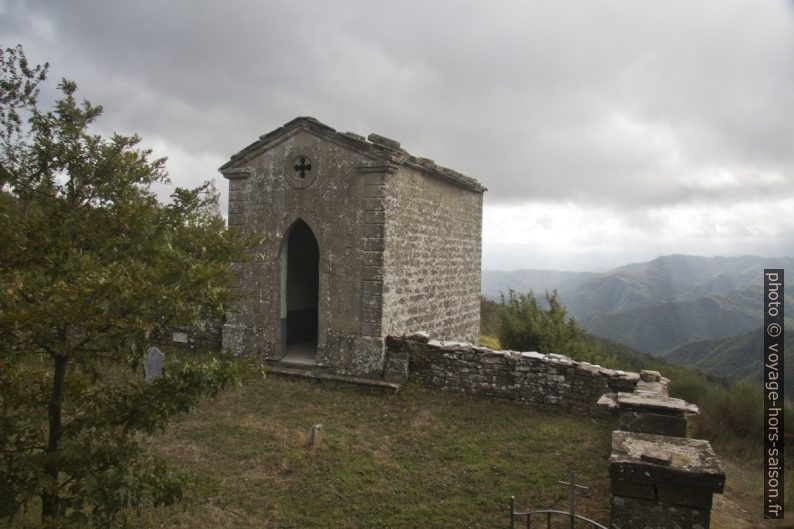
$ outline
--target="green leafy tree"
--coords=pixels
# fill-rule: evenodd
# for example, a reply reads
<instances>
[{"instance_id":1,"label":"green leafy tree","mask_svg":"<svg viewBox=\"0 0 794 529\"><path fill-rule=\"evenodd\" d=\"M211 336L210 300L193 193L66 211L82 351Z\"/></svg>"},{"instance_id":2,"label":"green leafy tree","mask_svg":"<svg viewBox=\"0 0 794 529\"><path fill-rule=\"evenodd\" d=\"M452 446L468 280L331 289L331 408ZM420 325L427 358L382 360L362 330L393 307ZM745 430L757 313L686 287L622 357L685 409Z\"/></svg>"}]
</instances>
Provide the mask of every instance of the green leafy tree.
<instances>
[{"instance_id":1,"label":"green leafy tree","mask_svg":"<svg viewBox=\"0 0 794 529\"><path fill-rule=\"evenodd\" d=\"M546 292L545 297L548 307L544 308L531 291L526 294L517 293L510 289L507 298L501 294L501 309L498 313L498 336L502 347L514 350L528 351L532 350L548 354L552 353L565 355L577 360L592 362L606 366L614 364L614 359L604 354L602 348L587 341L585 333L572 317L568 317L566 308L558 300L557 292Z\"/></svg>"},{"instance_id":2,"label":"green leafy tree","mask_svg":"<svg viewBox=\"0 0 794 529\"><path fill-rule=\"evenodd\" d=\"M190 410L202 396L213 395L238 377L233 363L215 360L177 365L156 381L145 384L140 370L143 351L173 325L194 325L221 309L234 296L232 262L241 259L253 242L230 233L218 211L218 195L208 182L193 190L177 189L168 205L159 203L149 186L167 181L163 159L152 159L150 151L138 148L138 136L89 134L89 128L103 109L76 98L76 84L63 79L58 86L61 96L49 111L38 108L39 85L46 79L47 65L31 67L20 46L0 51L0 313L0 515L12 520L31 505L40 506L43 524L56 527L124 524L123 510L149 502L161 505L179 500L183 482L146 451L147 435L163 427L173 415Z\"/></svg>"}]
</instances>

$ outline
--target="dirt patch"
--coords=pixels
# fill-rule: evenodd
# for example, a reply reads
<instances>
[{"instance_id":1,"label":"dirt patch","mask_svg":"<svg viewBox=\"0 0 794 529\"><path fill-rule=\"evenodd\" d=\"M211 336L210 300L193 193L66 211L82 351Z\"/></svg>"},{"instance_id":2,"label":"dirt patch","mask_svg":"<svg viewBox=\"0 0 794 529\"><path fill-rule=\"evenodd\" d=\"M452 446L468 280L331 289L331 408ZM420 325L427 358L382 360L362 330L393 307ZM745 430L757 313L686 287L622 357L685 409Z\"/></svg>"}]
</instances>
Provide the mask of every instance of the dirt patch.
<instances>
[{"instance_id":1,"label":"dirt patch","mask_svg":"<svg viewBox=\"0 0 794 529\"><path fill-rule=\"evenodd\" d=\"M713 507L711 529L794 529L794 521L790 518L792 513L788 513L789 520L764 520L762 511L763 499L762 477L760 469L748 464L741 464L735 461L723 459L722 463L726 474L726 485L724 494L715 494Z\"/></svg>"}]
</instances>

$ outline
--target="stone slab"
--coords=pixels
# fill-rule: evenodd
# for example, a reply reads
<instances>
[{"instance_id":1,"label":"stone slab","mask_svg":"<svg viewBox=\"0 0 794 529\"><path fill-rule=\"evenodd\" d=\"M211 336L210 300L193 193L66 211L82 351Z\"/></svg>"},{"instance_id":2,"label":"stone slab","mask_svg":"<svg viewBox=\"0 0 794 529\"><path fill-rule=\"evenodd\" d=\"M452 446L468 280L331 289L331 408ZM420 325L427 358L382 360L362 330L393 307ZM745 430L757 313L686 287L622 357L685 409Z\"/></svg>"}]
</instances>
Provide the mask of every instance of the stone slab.
<instances>
[{"instance_id":1,"label":"stone slab","mask_svg":"<svg viewBox=\"0 0 794 529\"><path fill-rule=\"evenodd\" d=\"M144 377L145 381L152 381L162 376L164 369L164 361L165 355L161 352L159 348L153 346L148 349L144 358Z\"/></svg>"},{"instance_id":2,"label":"stone slab","mask_svg":"<svg viewBox=\"0 0 794 529\"><path fill-rule=\"evenodd\" d=\"M638 373L628 372L616 371L618 377L610 378L609 383L609 387L614 391L633 391L637 384L640 378Z\"/></svg>"},{"instance_id":3,"label":"stone slab","mask_svg":"<svg viewBox=\"0 0 794 529\"><path fill-rule=\"evenodd\" d=\"M276 375L305 378L317 380L325 380L370 387L379 388L393 392L397 392L401 389L402 385L398 383L377 379L338 374L324 371L318 368L309 368L303 369L295 367L270 364L267 369L267 373Z\"/></svg>"},{"instance_id":4,"label":"stone slab","mask_svg":"<svg viewBox=\"0 0 794 529\"><path fill-rule=\"evenodd\" d=\"M614 394L603 394L598 400L596 404L601 407L611 410L617 409L618 407Z\"/></svg>"},{"instance_id":5,"label":"stone slab","mask_svg":"<svg viewBox=\"0 0 794 529\"><path fill-rule=\"evenodd\" d=\"M420 343L427 343L430 339L430 334L425 331L416 331L406 335L407 339L416 341Z\"/></svg>"},{"instance_id":6,"label":"stone slab","mask_svg":"<svg viewBox=\"0 0 794 529\"><path fill-rule=\"evenodd\" d=\"M669 396L668 387L669 379L664 378L660 381L656 382L647 382L640 380L635 387L634 391L640 391L644 392L655 393L664 396Z\"/></svg>"},{"instance_id":7,"label":"stone slab","mask_svg":"<svg viewBox=\"0 0 794 529\"><path fill-rule=\"evenodd\" d=\"M610 457L610 474L613 480L629 481L695 489L712 492L723 492L725 482L725 475L719 460L708 442L703 440L619 431L612 433L612 453ZM659 465L642 459L644 454L656 456L660 454L670 454L670 466Z\"/></svg>"},{"instance_id":8,"label":"stone slab","mask_svg":"<svg viewBox=\"0 0 794 529\"><path fill-rule=\"evenodd\" d=\"M698 407L681 399L664 396L654 392L648 392L638 391L633 393L619 392L616 399L617 404L622 408L640 411L650 411L675 415L695 414L699 413Z\"/></svg>"}]
</instances>

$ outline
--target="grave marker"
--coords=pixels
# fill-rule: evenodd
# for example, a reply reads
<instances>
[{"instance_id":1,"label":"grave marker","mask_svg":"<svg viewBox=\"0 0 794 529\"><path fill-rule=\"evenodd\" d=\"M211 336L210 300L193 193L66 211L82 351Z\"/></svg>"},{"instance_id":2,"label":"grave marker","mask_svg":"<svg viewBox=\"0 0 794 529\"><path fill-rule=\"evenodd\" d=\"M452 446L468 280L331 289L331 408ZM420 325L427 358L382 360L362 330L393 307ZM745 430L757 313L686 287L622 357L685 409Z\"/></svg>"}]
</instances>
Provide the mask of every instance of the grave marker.
<instances>
[{"instance_id":1,"label":"grave marker","mask_svg":"<svg viewBox=\"0 0 794 529\"><path fill-rule=\"evenodd\" d=\"M147 351L144 358L144 365L145 381L152 381L162 376L164 368L164 354L156 347L152 346Z\"/></svg>"}]
</instances>

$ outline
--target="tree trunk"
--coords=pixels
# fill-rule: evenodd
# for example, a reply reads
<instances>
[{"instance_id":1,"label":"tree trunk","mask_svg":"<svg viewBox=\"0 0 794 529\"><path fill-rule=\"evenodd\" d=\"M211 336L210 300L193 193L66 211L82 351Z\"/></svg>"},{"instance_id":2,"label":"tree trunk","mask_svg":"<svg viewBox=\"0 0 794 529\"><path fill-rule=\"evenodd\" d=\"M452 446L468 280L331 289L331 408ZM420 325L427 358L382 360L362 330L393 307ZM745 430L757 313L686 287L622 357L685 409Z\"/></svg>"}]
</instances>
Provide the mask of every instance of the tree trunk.
<instances>
[{"instance_id":1,"label":"tree trunk","mask_svg":"<svg viewBox=\"0 0 794 529\"><path fill-rule=\"evenodd\" d=\"M48 444L47 448L48 460L45 466L45 472L52 482L51 488L42 491L42 520L57 517L59 513L59 499L58 495L59 477L59 443L62 433L62 409L65 385L65 380L68 358L63 356L54 356L54 370L52 392L48 406L49 428Z\"/></svg>"}]
</instances>

